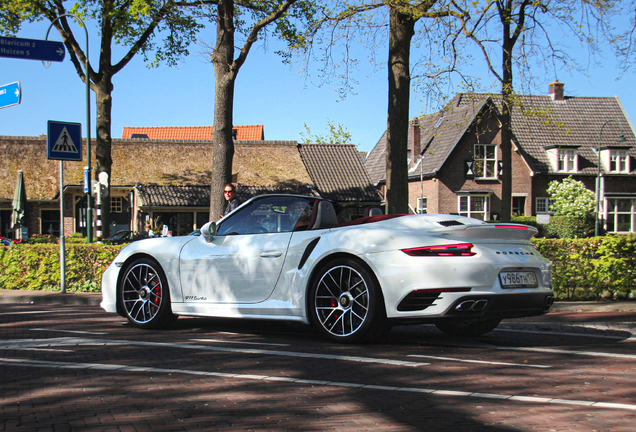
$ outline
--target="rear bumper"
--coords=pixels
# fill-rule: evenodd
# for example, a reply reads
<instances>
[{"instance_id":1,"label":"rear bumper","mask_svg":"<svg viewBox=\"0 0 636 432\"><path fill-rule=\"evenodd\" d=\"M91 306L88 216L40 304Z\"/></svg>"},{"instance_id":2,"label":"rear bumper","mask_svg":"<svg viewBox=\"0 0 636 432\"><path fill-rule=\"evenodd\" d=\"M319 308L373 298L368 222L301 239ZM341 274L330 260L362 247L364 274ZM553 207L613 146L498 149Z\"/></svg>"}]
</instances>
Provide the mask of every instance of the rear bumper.
<instances>
[{"instance_id":1,"label":"rear bumper","mask_svg":"<svg viewBox=\"0 0 636 432\"><path fill-rule=\"evenodd\" d=\"M552 291L543 291L535 293L495 294L470 294L459 296L441 313L426 317L412 317L396 318L392 321L397 324L422 323L431 323L448 320L473 320L519 318L540 315L547 313L554 300L554 295Z\"/></svg>"}]
</instances>

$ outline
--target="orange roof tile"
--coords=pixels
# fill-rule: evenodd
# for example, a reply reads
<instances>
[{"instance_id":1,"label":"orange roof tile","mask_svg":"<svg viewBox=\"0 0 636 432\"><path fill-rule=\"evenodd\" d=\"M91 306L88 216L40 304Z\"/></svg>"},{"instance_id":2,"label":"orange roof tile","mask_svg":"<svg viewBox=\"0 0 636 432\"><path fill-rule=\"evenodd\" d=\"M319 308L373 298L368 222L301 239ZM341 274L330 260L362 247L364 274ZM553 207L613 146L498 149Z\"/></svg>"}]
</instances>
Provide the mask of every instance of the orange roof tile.
<instances>
[{"instance_id":1,"label":"orange roof tile","mask_svg":"<svg viewBox=\"0 0 636 432\"><path fill-rule=\"evenodd\" d=\"M192 126L190 127L124 127L122 138L126 139L130 138L134 135L144 135L151 139L195 140L212 140L213 126ZM240 125L232 127L236 132L236 141L257 140L264 140L263 125L249 125L245 126Z\"/></svg>"}]
</instances>

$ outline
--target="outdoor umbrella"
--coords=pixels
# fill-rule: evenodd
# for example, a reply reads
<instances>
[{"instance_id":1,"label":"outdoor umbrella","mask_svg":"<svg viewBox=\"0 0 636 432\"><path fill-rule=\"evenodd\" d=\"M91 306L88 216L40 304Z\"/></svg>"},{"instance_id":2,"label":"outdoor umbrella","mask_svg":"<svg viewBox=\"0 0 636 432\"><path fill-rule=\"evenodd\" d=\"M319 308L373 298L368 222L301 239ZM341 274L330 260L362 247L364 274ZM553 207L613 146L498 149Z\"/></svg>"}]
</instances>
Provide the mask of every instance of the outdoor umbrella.
<instances>
[{"instance_id":1,"label":"outdoor umbrella","mask_svg":"<svg viewBox=\"0 0 636 432\"><path fill-rule=\"evenodd\" d=\"M25 186L23 177L23 173L20 169L18 172L18 177L13 201L12 224L12 229L20 229L28 227L28 215L26 206L27 200ZM21 232L19 236L19 238L22 238Z\"/></svg>"}]
</instances>

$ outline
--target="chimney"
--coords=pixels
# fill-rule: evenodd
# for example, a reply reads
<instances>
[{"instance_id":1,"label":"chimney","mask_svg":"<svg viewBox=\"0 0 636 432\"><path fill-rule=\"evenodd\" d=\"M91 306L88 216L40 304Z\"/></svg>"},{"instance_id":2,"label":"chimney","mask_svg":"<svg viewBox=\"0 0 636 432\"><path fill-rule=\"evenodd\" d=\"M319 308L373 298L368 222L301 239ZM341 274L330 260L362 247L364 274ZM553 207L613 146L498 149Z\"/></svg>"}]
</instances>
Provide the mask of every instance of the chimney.
<instances>
[{"instance_id":1,"label":"chimney","mask_svg":"<svg viewBox=\"0 0 636 432\"><path fill-rule=\"evenodd\" d=\"M550 84L549 85L549 94L551 97L553 101L564 101L564 83L563 83L556 81Z\"/></svg>"},{"instance_id":2,"label":"chimney","mask_svg":"<svg viewBox=\"0 0 636 432\"><path fill-rule=\"evenodd\" d=\"M419 119L415 117L410 123L410 139L411 157L410 168L414 167L419 159L420 155L421 148L420 133Z\"/></svg>"}]
</instances>

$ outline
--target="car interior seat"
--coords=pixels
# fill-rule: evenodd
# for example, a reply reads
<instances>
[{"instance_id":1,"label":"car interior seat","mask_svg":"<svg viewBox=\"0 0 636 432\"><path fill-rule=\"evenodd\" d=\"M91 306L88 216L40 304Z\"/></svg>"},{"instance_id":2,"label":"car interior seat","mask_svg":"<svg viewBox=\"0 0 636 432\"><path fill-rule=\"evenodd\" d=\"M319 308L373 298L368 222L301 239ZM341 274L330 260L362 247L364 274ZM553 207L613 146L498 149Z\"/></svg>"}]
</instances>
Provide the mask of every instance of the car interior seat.
<instances>
[{"instance_id":1,"label":"car interior seat","mask_svg":"<svg viewBox=\"0 0 636 432\"><path fill-rule=\"evenodd\" d=\"M309 224L310 229L318 229L330 227L338 224L336 212L333 205L330 201L324 200L317 200L314 204L314 208L311 220Z\"/></svg>"},{"instance_id":2,"label":"car interior seat","mask_svg":"<svg viewBox=\"0 0 636 432\"><path fill-rule=\"evenodd\" d=\"M365 209L364 213L364 217L374 216L383 215L384 213L382 209L380 207L376 206L370 206Z\"/></svg>"}]
</instances>

